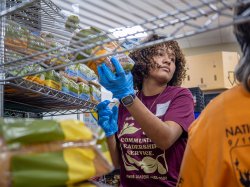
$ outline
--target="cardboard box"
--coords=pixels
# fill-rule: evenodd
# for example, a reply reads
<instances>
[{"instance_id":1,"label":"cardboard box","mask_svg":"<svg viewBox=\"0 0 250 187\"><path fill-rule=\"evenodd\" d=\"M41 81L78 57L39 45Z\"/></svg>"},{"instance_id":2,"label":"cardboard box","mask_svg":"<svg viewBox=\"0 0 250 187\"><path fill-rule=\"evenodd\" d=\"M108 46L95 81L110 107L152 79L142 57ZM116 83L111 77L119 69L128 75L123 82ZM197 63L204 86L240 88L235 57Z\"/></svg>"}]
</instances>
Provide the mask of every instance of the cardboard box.
<instances>
[{"instance_id":1,"label":"cardboard box","mask_svg":"<svg viewBox=\"0 0 250 187\"><path fill-rule=\"evenodd\" d=\"M187 75L181 86L189 88L192 87L200 87L202 91L215 90L224 89L228 89L236 85L236 81L235 77L234 72L235 67L239 60L239 56L237 52L217 52L213 53L199 55L186 57L187 63L186 67L187 71L186 73Z\"/></svg>"}]
</instances>

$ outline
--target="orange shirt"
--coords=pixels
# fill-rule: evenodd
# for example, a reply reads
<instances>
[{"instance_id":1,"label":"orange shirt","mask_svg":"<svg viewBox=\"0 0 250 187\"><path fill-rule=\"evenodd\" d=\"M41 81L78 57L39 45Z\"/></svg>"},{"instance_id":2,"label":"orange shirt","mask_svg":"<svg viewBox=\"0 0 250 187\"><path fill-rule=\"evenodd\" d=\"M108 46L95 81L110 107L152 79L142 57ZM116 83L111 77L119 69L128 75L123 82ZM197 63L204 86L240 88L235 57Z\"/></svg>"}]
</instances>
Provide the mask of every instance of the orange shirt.
<instances>
[{"instance_id":1,"label":"orange shirt","mask_svg":"<svg viewBox=\"0 0 250 187\"><path fill-rule=\"evenodd\" d=\"M244 90L243 86L239 85L221 94L210 102L196 121L191 126L189 130L189 138L181 168L181 169L178 187L248 187L250 186L250 93Z\"/></svg>"}]
</instances>

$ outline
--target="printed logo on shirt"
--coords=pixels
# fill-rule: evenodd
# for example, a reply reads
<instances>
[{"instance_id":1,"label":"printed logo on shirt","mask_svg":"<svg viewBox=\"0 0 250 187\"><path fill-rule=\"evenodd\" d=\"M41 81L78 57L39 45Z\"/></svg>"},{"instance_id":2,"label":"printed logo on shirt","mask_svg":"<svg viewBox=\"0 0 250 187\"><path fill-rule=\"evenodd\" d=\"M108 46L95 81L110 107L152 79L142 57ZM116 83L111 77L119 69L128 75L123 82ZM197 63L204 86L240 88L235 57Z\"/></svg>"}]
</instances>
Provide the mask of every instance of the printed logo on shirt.
<instances>
[{"instance_id":1,"label":"printed logo on shirt","mask_svg":"<svg viewBox=\"0 0 250 187\"><path fill-rule=\"evenodd\" d=\"M236 147L231 150L231 156L234 168L234 171L237 178L237 180L240 185L241 186L245 187L249 187L250 183L250 166L249 155L247 155L250 151L250 145L246 146L242 146Z\"/></svg>"},{"instance_id":2,"label":"printed logo on shirt","mask_svg":"<svg viewBox=\"0 0 250 187\"><path fill-rule=\"evenodd\" d=\"M129 123L125 122L122 130L118 133L118 137L121 143L120 146L121 146L122 158L126 171L143 171L144 175L129 174L125 177L129 178L146 179L166 180L167 176L168 168L165 156L165 151L162 151L162 153L156 155L152 152L158 147L153 143L151 139L147 138L145 135L141 137L131 136L136 133L144 134L140 128L135 127L134 123ZM140 159L136 158L139 156ZM155 173L156 175L152 175Z\"/></svg>"},{"instance_id":3,"label":"printed logo on shirt","mask_svg":"<svg viewBox=\"0 0 250 187\"><path fill-rule=\"evenodd\" d=\"M249 158L250 146L250 125L248 124L241 124L243 125L239 125L231 127L225 129L226 135L227 141L228 139L228 144L230 147L230 153L232 165L235 173L235 175L240 186L246 187L250 187L250 162Z\"/></svg>"},{"instance_id":4,"label":"printed logo on shirt","mask_svg":"<svg viewBox=\"0 0 250 187\"><path fill-rule=\"evenodd\" d=\"M169 107L170 103L170 101L167 102L162 104L157 104L156 109L156 116L158 117L164 115Z\"/></svg>"}]
</instances>

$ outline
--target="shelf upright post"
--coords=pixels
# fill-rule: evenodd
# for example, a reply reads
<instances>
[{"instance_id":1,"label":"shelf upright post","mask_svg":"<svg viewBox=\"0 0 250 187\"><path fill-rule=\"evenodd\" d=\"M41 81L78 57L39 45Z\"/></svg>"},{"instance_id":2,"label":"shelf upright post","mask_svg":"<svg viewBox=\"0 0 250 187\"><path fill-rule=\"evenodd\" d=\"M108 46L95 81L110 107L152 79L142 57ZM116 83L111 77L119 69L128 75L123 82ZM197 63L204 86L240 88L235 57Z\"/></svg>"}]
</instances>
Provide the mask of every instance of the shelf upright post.
<instances>
[{"instance_id":1,"label":"shelf upright post","mask_svg":"<svg viewBox=\"0 0 250 187\"><path fill-rule=\"evenodd\" d=\"M80 120L80 114L78 109L77 114L77 120Z\"/></svg>"},{"instance_id":2,"label":"shelf upright post","mask_svg":"<svg viewBox=\"0 0 250 187\"><path fill-rule=\"evenodd\" d=\"M5 28L5 16L1 16L0 19L0 64L4 64L4 46ZM0 117L3 117L4 115L4 82L2 81L0 83ZM6 8L6 0L1 0L0 3L0 12L5 10ZM3 80L5 79L5 73L2 71L1 70L3 67L3 66L0 68L0 80Z\"/></svg>"}]
</instances>

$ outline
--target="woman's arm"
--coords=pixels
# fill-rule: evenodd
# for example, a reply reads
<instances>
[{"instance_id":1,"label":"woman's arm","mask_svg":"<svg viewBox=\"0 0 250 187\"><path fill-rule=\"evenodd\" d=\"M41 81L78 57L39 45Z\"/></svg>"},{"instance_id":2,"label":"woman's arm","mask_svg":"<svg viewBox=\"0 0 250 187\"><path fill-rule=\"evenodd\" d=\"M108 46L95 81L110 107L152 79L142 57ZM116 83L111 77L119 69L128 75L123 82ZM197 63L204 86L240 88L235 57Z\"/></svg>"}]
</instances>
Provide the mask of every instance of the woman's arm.
<instances>
[{"instance_id":1,"label":"woman's arm","mask_svg":"<svg viewBox=\"0 0 250 187\"><path fill-rule=\"evenodd\" d=\"M183 131L182 127L180 125L173 121L168 121L164 122L161 120L145 107L145 105L136 97L132 105L128 106L127 108L130 113L134 118L140 125L142 129L146 134L157 146L158 147L164 150L169 148L181 135Z\"/></svg>"},{"instance_id":2,"label":"woman's arm","mask_svg":"<svg viewBox=\"0 0 250 187\"><path fill-rule=\"evenodd\" d=\"M120 166L119 160L119 156L118 156L119 154L118 145L116 141L115 135L111 135L113 136L107 137L107 141L110 153L111 154L111 158L115 168L118 169Z\"/></svg>"},{"instance_id":3,"label":"woman's arm","mask_svg":"<svg viewBox=\"0 0 250 187\"><path fill-rule=\"evenodd\" d=\"M111 110L108 105L109 105L110 101L106 100L97 105L96 109L98 110L98 115L99 115L98 119L98 123L102 128L104 131L106 136L109 149L111 156L112 161L116 169L119 165L118 148L117 145L118 145L116 141L115 134L117 132L118 128L118 123L117 125L118 117L118 108L117 106L113 106L113 107Z\"/></svg>"}]
</instances>

